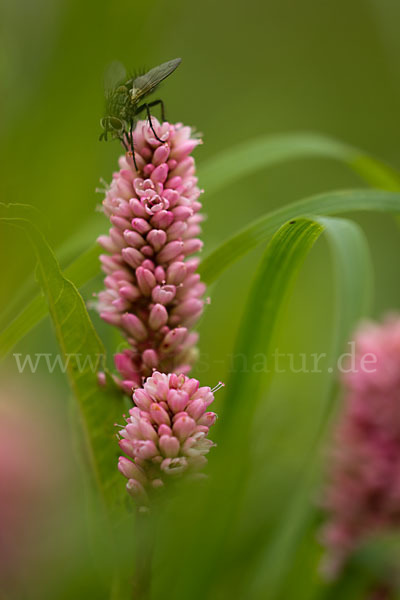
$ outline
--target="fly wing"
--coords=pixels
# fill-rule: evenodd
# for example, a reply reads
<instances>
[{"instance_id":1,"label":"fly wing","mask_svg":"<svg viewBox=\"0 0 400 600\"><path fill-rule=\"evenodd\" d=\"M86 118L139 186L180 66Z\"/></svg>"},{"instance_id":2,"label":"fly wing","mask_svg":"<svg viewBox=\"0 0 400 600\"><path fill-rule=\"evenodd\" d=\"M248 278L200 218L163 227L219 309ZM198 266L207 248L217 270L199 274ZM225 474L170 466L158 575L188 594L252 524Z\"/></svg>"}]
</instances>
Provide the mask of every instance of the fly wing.
<instances>
[{"instance_id":1,"label":"fly wing","mask_svg":"<svg viewBox=\"0 0 400 600\"><path fill-rule=\"evenodd\" d=\"M135 78L132 83L132 87L134 91L134 100L138 101L145 96L149 94L166 78L178 67L181 62L181 58L177 58L164 63L152 69L143 75Z\"/></svg>"},{"instance_id":2,"label":"fly wing","mask_svg":"<svg viewBox=\"0 0 400 600\"><path fill-rule=\"evenodd\" d=\"M113 61L106 67L104 75L104 86L106 94L109 93L117 87L121 83L126 80L126 70L123 64L118 61Z\"/></svg>"}]
</instances>

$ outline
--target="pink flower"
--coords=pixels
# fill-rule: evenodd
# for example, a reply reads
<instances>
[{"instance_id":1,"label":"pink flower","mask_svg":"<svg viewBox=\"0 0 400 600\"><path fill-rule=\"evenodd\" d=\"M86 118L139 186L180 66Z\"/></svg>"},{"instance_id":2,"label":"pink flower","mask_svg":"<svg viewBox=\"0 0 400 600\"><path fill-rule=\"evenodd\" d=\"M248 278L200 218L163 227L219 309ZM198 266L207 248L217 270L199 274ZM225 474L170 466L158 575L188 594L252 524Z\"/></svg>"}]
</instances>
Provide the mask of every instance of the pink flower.
<instances>
[{"instance_id":1,"label":"pink flower","mask_svg":"<svg viewBox=\"0 0 400 600\"><path fill-rule=\"evenodd\" d=\"M155 371L146 381L142 387L136 389L133 394L134 407L130 411L125 426L120 432L120 448L130 458L120 457L118 466L121 473L128 479L127 490L140 504L145 505L152 490L162 487L172 478L183 473L195 473L202 469L207 462L206 455L214 444L207 437L210 428L215 422L217 415L207 410L214 399L214 392L219 386L213 390L208 387L199 387L199 382L195 379L190 379L182 374L164 374Z\"/></svg>"},{"instance_id":2,"label":"pink flower","mask_svg":"<svg viewBox=\"0 0 400 600\"><path fill-rule=\"evenodd\" d=\"M196 237L200 232L201 204L198 200L200 193L195 175L194 159L189 155L201 140L191 137L191 129L180 124L173 125L166 122L161 125L153 118L153 126L163 143L156 140L147 122L139 121L133 134L136 160L139 171L135 169L132 157L127 154L119 158L120 169L114 176L103 203L103 208L112 225L108 236L100 236L98 241L109 254L101 256L102 267L106 274L105 283L107 289L99 294L99 308L102 319L122 329L131 347L115 357L116 366L122 377L121 387L128 393L142 384L143 377L149 376L155 368L163 372L187 373L196 357L197 334L189 331L202 314L205 287L196 271L199 261L188 257L201 249L203 243Z\"/></svg>"},{"instance_id":3,"label":"pink flower","mask_svg":"<svg viewBox=\"0 0 400 600\"><path fill-rule=\"evenodd\" d=\"M355 362L342 377L345 388L344 404L334 434L334 442L331 452L330 480L325 493L324 504L328 512L328 521L322 533L322 540L328 550L324 570L330 576L336 575L352 552L371 535L400 527L400 316L390 316L382 324L366 323L356 332L355 345Z\"/></svg>"}]
</instances>

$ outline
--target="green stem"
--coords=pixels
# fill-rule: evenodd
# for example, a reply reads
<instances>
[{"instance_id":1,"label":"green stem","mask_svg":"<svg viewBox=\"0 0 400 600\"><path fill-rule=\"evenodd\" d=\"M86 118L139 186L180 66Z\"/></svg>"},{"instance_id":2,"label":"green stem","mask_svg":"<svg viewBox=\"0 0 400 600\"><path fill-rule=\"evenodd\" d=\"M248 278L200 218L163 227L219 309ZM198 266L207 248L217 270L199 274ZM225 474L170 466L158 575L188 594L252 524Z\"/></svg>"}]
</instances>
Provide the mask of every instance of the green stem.
<instances>
[{"instance_id":1,"label":"green stem","mask_svg":"<svg viewBox=\"0 0 400 600\"><path fill-rule=\"evenodd\" d=\"M133 586L133 600L150 600L151 594L152 566L154 543L154 525L152 517L149 513L145 513L137 511L136 530L136 543L135 572Z\"/></svg>"}]
</instances>

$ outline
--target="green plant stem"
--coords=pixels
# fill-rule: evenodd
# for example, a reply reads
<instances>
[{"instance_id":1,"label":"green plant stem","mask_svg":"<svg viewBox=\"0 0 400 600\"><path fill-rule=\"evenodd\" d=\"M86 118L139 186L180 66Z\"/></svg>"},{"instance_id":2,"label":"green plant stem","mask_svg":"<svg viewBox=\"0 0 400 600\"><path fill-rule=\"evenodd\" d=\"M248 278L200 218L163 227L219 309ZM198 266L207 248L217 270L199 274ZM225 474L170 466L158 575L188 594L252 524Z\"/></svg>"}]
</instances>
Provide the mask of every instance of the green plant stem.
<instances>
[{"instance_id":1,"label":"green plant stem","mask_svg":"<svg viewBox=\"0 0 400 600\"><path fill-rule=\"evenodd\" d=\"M152 516L147 512L140 512L138 509L137 514L135 533L136 537L135 570L133 584L133 600L150 600L151 594L152 566L154 544L155 538L155 531Z\"/></svg>"}]
</instances>

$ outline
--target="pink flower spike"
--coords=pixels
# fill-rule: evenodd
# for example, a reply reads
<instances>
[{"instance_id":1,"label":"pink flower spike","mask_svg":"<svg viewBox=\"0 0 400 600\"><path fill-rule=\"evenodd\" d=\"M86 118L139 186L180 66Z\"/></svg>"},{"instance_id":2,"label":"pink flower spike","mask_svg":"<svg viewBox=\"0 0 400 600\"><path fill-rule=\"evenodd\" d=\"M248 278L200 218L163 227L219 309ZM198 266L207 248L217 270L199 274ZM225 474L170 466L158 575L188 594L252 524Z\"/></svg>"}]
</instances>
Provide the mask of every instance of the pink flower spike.
<instances>
[{"instance_id":1,"label":"pink flower spike","mask_svg":"<svg viewBox=\"0 0 400 600\"><path fill-rule=\"evenodd\" d=\"M127 340L131 353L124 353L123 372L119 369L121 377L120 385L125 392L138 385L156 369L168 373L178 368L187 373L196 358L195 345L198 339L189 332L202 312L205 287L195 275L199 262L185 257L200 249L201 243L198 238L201 206L198 200L201 192L197 185L194 162L191 153L201 140L191 136L191 129L180 124L161 123L151 120L160 138L165 140L162 144L157 140L146 121L138 121L133 134L138 170L135 169L132 157L125 153L119 160L120 168L114 175L103 202L104 213L110 220L111 228L108 235L101 236L99 241L111 256L102 255L101 262L106 275L105 290L99 293L98 307L102 318L112 325L119 327ZM117 359L117 366L123 364Z\"/></svg>"},{"instance_id":2,"label":"pink flower spike","mask_svg":"<svg viewBox=\"0 0 400 600\"><path fill-rule=\"evenodd\" d=\"M140 483L147 495L146 504L154 491L163 488L171 475L181 476L185 473L194 474L208 462L204 457L214 445L206 436L209 428L199 425L199 416L205 406L201 398L194 398L201 389L208 390L210 388L199 388L198 382L181 374L173 374L167 375L156 371L144 383L143 387L136 389L133 395L135 406L130 410L126 425L120 432L121 439L119 443L121 448L133 461L123 457L119 459L119 470L126 478ZM139 487L130 483L133 491L131 495L138 498L138 502L144 502L143 495L139 497L137 492L143 490ZM192 408L191 417L183 410L186 406Z\"/></svg>"},{"instance_id":3,"label":"pink flower spike","mask_svg":"<svg viewBox=\"0 0 400 600\"><path fill-rule=\"evenodd\" d=\"M396 531L400 525L400 477L399 473L400 453L400 315L390 315L382 323L364 322L356 332L350 353L342 355L350 358L341 364L341 378L344 389L342 405L333 434L327 472L327 481L323 496L322 503L327 515L326 523L319 536L326 550L322 571L330 579L338 577L353 553L368 539L376 535L385 534Z\"/></svg>"}]
</instances>

